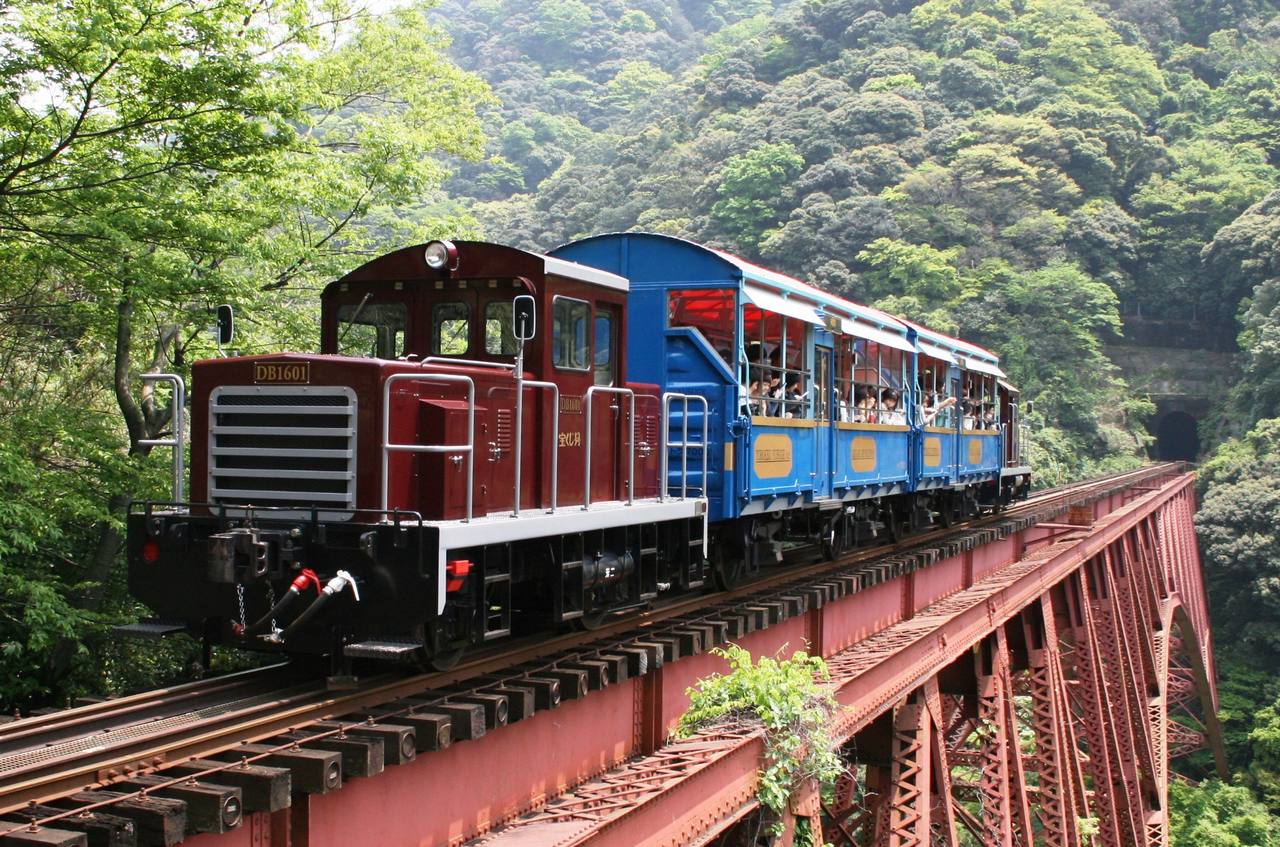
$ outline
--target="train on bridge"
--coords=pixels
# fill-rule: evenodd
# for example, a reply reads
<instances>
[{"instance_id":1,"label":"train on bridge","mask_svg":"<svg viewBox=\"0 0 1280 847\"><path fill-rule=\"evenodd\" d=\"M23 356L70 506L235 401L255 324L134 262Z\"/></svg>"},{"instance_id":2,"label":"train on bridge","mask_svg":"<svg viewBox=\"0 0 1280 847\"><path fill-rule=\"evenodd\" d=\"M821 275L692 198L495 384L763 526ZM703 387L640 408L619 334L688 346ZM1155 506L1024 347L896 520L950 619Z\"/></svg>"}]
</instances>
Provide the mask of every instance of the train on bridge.
<instances>
[{"instance_id":1,"label":"train on bridge","mask_svg":"<svg viewBox=\"0 0 1280 847\"><path fill-rule=\"evenodd\" d=\"M469 645L571 625L594 627L610 615L648 606L665 596L733 585L798 545L830 554L1004 506L1028 493L1031 472L1023 458L1018 395L990 351L830 294L726 253L665 235L630 233L582 238L543 255L493 243L435 241L379 256L326 287L321 298L321 351L207 359L192 366L189 496L133 504L128 521L129 590L157 614L133 630L153 634L186 631L210 644L348 659L414 660L448 667ZM181 425L175 427L175 486L183 483Z\"/></svg>"}]
</instances>

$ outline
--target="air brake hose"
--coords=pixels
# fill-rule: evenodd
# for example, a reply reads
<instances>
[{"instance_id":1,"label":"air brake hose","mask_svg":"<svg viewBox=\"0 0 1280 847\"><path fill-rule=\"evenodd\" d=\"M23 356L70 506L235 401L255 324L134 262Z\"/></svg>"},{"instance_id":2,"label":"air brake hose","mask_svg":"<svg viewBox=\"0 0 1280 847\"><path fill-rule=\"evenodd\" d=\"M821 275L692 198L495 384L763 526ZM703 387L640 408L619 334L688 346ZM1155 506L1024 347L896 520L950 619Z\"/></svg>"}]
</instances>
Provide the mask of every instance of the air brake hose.
<instances>
[{"instance_id":1,"label":"air brake hose","mask_svg":"<svg viewBox=\"0 0 1280 847\"><path fill-rule=\"evenodd\" d=\"M319 614L328 603L332 597L350 587L356 601L359 602L359 592L354 578L346 570L339 570L328 582L320 592L318 597L293 621L282 632L279 637L280 642L286 642L290 636Z\"/></svg>"},{"instance_id":2,"label":"air brake hose","mask_svg":"<svg viewBox=\"0 0 1280 847\"><path fill-rule=\"evenodd\" d=\"M244 636L249 636L265 630L273 620L277 619L285 609L289 608L309 585L314 587L318 595L321 587L319 577L313 570L304 568L291 584L289 588L276 604L261 618L245 629Z\"/></svg>"}]
</instances>

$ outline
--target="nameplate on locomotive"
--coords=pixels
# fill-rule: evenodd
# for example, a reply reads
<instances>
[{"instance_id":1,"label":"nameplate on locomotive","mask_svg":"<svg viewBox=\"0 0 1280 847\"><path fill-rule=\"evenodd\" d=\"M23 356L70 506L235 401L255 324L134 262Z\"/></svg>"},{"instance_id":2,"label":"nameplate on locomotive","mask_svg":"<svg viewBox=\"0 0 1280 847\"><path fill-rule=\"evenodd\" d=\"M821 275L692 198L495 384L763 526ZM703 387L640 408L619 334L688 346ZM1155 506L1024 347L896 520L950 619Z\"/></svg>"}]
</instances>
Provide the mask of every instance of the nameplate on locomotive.
<instances>
[{"instance_id":1,"label":"nameplate on locomotive","mask_svg":"<svg viewBox=\"0 0 1280 847\"><path fill-rule=\"evenodd\" d=\"M254 363L254 382L260 384L264 383L275 384L309 384L310 380L309 362L299 363Z\"/></svg>"},{"instance_id":2,"label":"nameplate on locomotive","mask_svg":"<svg viewBox=\"0 0 1280 847\"><path fill-rule=\"evenodd\" d=\"M562 414L575 414L579 415L583 414L583 396L561 395L559 403L559 412Z\"/></svg>"}]
</instances>

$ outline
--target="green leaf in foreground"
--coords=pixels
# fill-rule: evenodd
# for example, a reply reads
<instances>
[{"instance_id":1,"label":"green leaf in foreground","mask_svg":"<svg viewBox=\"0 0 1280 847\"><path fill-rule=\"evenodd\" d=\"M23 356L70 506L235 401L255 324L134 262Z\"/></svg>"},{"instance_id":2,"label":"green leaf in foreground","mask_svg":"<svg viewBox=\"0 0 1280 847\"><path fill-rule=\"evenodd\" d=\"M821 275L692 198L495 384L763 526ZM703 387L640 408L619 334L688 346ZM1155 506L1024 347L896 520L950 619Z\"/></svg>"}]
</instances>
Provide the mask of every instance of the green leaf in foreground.
<instances>
[{"instance_id":1,"label":"green leaf in foreground","mask_svg":"<svg viewBox=\"0 0 1280 847\"><path fill-rule=\"evenodd\" d=\"M754 664L750 652L732 644L711 651L729 662L730 673L712 675L689 689L690 707L680 720L677 735L684 738L724 720L758 720L765 728L766 766L762 774L757 798L774 813L782 815L794 790L808 780L815 780L826 794L844 769L828 729L839 707L830 688L828 671L822 658L798 652L788 659L764 657Z\"/></svg>"}]
</instances>

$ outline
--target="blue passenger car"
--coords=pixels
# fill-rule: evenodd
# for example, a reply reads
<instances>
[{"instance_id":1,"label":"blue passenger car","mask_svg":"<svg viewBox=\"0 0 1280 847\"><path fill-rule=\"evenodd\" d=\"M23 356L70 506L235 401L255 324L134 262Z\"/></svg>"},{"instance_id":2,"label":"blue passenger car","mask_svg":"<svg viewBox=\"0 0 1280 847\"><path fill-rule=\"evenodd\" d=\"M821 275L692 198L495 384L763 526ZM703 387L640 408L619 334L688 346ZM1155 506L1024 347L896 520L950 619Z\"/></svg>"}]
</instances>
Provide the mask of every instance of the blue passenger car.
<instances>
[{"instance_id":1,"label":"blue passenger car","mask_svg":"<svg viewBox=\"0 0 1280 847\"><path fill-rule=\"evenodd\" d=\"M1009 464L1004 428L1012 421L1011 396L995 357L985 350L835 296L722 251L665 235L625 232L589 237L557 248L552 255L624 276L630 280L628 365L633 379L659 384L664 392L704 397L708 403L709 458L706 484L711 522L732 522L745 533L745 545L781 545L780 539L817 534L832 541L855 542L862 537L977 509L979 496L999 498L1001 473ZM671 466L667 482L703 487L699 466L691 472ZM689 433L702 432L700 405L688 408ZM676 413L672 428L682 430L684 418ZM978 486L994 481L996 487L982 495Z\"/></svg>"}]
</instances>

